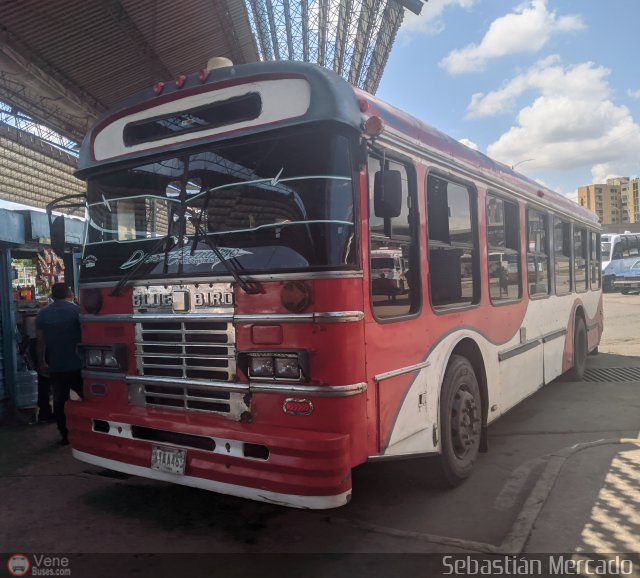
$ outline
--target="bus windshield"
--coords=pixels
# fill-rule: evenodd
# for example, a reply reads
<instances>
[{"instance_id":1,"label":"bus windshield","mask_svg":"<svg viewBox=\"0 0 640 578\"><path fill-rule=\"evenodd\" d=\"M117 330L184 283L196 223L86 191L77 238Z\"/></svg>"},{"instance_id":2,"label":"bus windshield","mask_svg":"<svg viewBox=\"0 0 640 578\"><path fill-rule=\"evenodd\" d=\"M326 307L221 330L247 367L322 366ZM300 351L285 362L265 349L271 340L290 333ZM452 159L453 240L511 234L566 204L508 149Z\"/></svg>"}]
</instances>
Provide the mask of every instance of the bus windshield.
<instances>
[{"instance_id":1,"label":"bus windshield","mask_svg":"<svg viewBox=\"0 0 640 578\"><path fill-rule=\"evenodd\" d=\"M137 267L134 277L199 276L227 273L219 258L234 262L234 267L248 273L355 268L354 191L348 139L339 135L320 132L282 136L276 138L207 148L98 175L88 181L88 234L83 259L83 279L119 277L130 268Z\"/></svg>"}]
</instances>

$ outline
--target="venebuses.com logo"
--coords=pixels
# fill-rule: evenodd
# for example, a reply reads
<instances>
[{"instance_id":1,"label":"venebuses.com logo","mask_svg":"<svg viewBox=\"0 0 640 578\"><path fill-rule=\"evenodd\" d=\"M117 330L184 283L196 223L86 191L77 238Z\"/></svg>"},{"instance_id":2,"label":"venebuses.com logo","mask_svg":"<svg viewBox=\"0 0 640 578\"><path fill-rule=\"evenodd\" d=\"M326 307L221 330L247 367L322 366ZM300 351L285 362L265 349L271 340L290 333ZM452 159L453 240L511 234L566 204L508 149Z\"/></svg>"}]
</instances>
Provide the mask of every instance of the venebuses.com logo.
<instances>
[{"instance_id":1,"label":"venebuses.com logo","mask_svg":"<svg viewBox=\"0 0 640 578\"><path fill-rule=\"evenodd\" d=\"M12 555L8 558L6 566L11 576L17 577L28 576L71 576L70 561L67 556L50 556L42 554L33 554L29 556L17 553Z\"/></svg>"},{"instance_id":2,"label":"venebuses.com logo","mask_svg":"<svg viewBox=\"0 0 640 578\"><path fill-rule=\"evenodd\" d=\"M24 576L28 574L31 568L31 564L28 557L22 554L14 554L10 556L7 562L7 567L10 574L17 577Z\"/></svg>"}]
</instances>

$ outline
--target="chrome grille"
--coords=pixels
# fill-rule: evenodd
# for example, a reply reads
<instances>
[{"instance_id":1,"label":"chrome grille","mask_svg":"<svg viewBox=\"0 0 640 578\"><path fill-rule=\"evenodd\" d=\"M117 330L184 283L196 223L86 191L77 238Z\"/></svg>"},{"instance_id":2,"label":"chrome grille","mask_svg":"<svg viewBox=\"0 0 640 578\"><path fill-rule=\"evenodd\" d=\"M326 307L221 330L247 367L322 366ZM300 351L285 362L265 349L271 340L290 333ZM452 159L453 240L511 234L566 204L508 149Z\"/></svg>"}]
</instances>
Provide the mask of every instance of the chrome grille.
<instances>
[{"instance_id":1,"label":"chrome grille","mask_svg":"<svg viewBox=\"0 0 640 578\"><path fill-rule=\"evenodd\" d=\"M226 321L204 320L157 320L149 319L136 324L136 358L139 375L144 376L171 377L182 379L197 379L223 381L234 381L236 372L235 359L235 332L232 324ZM168 401L165 405L171 405Z\"/></svg>"},{"instance_id":2,"label":"chrome grille","mask_svg":"<svg viewBox=\"0 0 640 578\"><path fill-rule=\"evenodd\" d=\"M235 419L240 419L243 413L250 410L244 393L224 390L211 384L185 383L174 382L170 383L150 380L148 383L143 381L129 384L129 400L132 405L209 412L222 414Z\"/></svg>"}]
</instances>

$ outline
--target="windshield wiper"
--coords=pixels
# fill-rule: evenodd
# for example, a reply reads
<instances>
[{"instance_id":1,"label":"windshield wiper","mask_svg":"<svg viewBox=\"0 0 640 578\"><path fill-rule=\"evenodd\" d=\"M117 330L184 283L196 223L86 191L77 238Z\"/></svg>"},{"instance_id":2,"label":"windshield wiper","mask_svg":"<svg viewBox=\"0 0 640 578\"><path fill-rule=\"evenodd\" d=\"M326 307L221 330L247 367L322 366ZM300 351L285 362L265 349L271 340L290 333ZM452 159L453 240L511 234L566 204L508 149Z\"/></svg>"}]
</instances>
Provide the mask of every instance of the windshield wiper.
<instances>
[{"instance_id":1,"label":"windshield wiper","mask_svg":"<svg viewBox=\"0 0 640 578\"><path fill-rule=\"evenodd\" d=\"M126 284L135 274L146 260L148 256L154 255L162 246L166 242L166 246L164 251L163 270L163 274L166 274L168 266L168 258L169 252L172 247L168 244L172 237L171 236L171 222L175 213L174 207L172 207L169 216L169 221L166 235L160 238L151 248L148 254L146 254L130 269L126 273L118 282L111 292L109 296L119 296Z\"/></svg>"},{"instance_id":2,"label":"windshield wiper","mask_svg":"<svg viewBox=\"0 0 640 578\"><path fill-rule=\"evenodd\" d=\"M217 245L212 238L203 228L201 222L202 217L207 207L209 197L208 195L199 216L195 219L191 217L191 221L195 228L195 232L190 254L192 255L195 253L196 247L200 238L204 238L205 241L227 271L233 278L240 288L246 293L252 295L263 293L262 287L258 284L249 285L245 280L241 278L233 264L224 258Z\"/></svg>"},{"instance_id":3,"label":"windshield wiper","mask_svg":"<svg viewBox=\"0 0 640 578\"><path fill-rule=\"evenodd\" d=\"M149 253L144 255L132 268L128 270L111 291L110 296L119 296L126 284L135 274L146 260L147 256L155 254L162 246L165 242L169 242L171 236L167 235L158 240L152 247Z\"/></svg>"}]
</instances>

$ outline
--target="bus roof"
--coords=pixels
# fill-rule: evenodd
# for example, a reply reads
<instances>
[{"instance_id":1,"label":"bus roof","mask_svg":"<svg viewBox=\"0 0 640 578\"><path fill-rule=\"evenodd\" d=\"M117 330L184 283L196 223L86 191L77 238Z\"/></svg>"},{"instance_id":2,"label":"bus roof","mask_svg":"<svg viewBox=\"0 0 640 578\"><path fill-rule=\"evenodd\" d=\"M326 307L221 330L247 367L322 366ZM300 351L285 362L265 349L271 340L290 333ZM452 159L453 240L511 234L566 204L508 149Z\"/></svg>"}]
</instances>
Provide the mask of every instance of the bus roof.
<instances>
[{"instance_id":1,"label":"bus roof","mask_svg":"<svg viewBox=\"0 0 640 578\"><path fill-rule=\"evenodd\" d=\"M385 123L386 135L393 137L405 147L414 148L416 155L434 158L505 189L518 192L533 202L545 205L597 225L598 219L594 213L483 154L470 148L421 121L352 85L332 71L313 64L289 61L277 61L226 67L178 78L175 82L159 83L131 97L101 116L87 134L81 146L76 176L84 179L91 170L135 159L141 159L166 151L178 151L206 143L264 132L279 126L294 126L331 121L348 126L361 133L363 120L371 116L380 116ZM261 99L255 107L254 118L248 119L250 104L243 103L243 117L229 123L210 124L205 130L182 129L184 122L198 120L199 111L217 101L222 105L246 97L251 94L259 94ZM146 140L135 136L148 128L156 134ZM128 127L140 128L131 142L127 142ZM274 81L284 86L279 93ZM290 98L292 90L297 94L295 99Z\"/></svg>"},{"instance_id":2,"label":"bus roof","mask_svg":"<svg viewBox=\"0 0 640 578\"><path fill-rule=\"evenodd\" d=\"M380 116L386 125L388 132L393 132L391 139L399 142L406 148L411 149L419 156L429 156L464 170L471 175L482 178L513 191L516 190L531 201L551 207L597 225L599 220L596 214L572 201L565 196L550 189L514 170L506 164L496 161L479 151L473 149L434 128L374 96L358 88L354 89L359 98L367 101L367 116Z\"/></svg>"}]
</instances>

